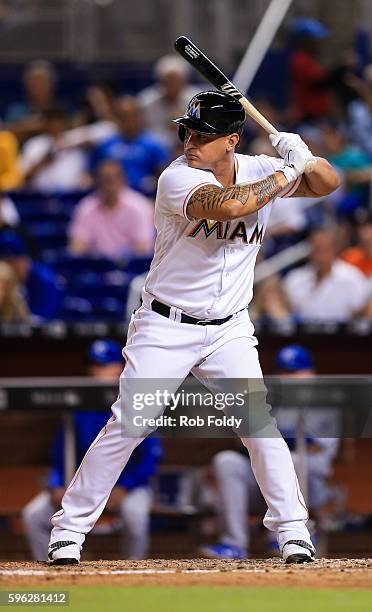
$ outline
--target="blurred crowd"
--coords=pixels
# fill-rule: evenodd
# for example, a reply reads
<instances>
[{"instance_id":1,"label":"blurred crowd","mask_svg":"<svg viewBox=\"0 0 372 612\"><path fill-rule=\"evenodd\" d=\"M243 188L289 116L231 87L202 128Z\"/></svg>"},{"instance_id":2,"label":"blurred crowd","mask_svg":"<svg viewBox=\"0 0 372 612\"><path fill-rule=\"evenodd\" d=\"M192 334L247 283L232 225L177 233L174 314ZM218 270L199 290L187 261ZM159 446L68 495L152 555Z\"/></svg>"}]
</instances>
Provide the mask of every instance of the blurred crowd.
<instances>
[{"instance_id":1,"label":"blurred crowd","mask_svg":"<svg viewBox=\"0 0 372 612\"><path fill-rule=\"evenodd\" d=\"M58 75L52 64L37 60L24 68L23 97L10 103L3 114L0 135L0 322L8 323L88 316L124 318L126 294L116 291L113 273L117 270L116 283L128 286L148 267L154 244L153 206L158 176L170 161L183 153L172 118L182 115L192 94L206 86L191 84L188 67L182 59L171 55L158 59L153 68L153 83L135 96L115 89L115 83L91 82L79 107L65 106L58 96ZM329 34L323 25L310 19L298 19L291 32L289 62L289 100L283 109L274 108L268 95L255 100L257 106L269 120L283 130L298 132L315 154L326 158L337 168L343 184L331 197L320 199L293 198L276 202L264 242L259 264L272 262L264 274L259 274L251 314L256 321L267 322L348 321L356 317L372 317L372 64L360 59L352 49L346 51L335 66L328 68L319 60L322 43ZM61 259L65 262L69 257L74 267L77 258L86 258L86 279L89 275L89 258L113 261L109 276L94 277L94 299L73 292L70 278L61 276ZM249 120L239 153L277 155L263 130ZM105 285L106 300L103 305L97 298L100 283ZM133 260L144 262L128 269L128 262Z\"/></svg>"}]
</instances>

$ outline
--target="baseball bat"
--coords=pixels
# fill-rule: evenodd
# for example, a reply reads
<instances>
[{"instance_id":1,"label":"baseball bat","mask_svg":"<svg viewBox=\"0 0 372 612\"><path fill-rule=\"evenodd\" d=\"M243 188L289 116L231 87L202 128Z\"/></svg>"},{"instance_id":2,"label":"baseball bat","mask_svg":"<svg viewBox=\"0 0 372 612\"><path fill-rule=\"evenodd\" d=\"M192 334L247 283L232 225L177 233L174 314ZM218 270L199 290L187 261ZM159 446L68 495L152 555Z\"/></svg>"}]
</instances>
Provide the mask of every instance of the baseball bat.
<instances>
[{"instance_id":1,"label":"baseball bat","mask_svg":"<svg viewBox=\"0 0 372 612\"><path fill-rule=\"evenodd\" d=\"M179 36L175 42L175 47L179 54L187 61L216 88L236 98L241 104L249 116L253 119L269 134L278 135L278 131L254 106L235 86L219 68L188 38L184 36ZM314 170L317 160L314 158L306 164L306 172L309 173Z\"/></svg>"}]
</instances>

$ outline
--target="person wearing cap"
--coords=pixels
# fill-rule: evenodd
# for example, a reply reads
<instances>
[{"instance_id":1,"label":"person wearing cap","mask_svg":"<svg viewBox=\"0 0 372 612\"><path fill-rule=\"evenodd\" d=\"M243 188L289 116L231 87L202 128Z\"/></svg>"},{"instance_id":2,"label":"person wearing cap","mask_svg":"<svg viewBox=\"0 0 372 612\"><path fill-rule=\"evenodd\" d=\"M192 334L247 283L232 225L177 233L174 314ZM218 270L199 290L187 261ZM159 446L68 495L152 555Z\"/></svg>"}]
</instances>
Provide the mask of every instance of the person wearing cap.
<instances>
[{"instance_id":1,"label":"person wearing cap","mask_svg":"<svg viewBox=\"0 0 372 612\"><path fill-rule=\"evenodd\" d=\"M223 530L216 545L203 545L199 551L205 558L246 558L249 553L249 530L247 524L247 517L250 511L261 513L264 511L264 502L257 485L246 450L240 444L235 450L227 450L217 453L213 459L212 464L217 493L217 501L215 510L219 513ZM334 494L326 481L332 470L332 463L338 448L338 439L334 437L324 437L337 433L338 421L332 410L313 411L306 411L305 426L307 450L306 454L309 510L314 518L323 518L322 510ZM308 350L301 346L292 344L284 347L275 355L275 373L288 378L313 378L315 374L313 359ZM280 408L274 412L280 430L290 449L296 468L301 465L296 450L297 422L301 414L301 410ZM271 553L274 549L272 538L268 537L268 544Z\"/></svg>"},{"instance_id":2,"label":"person wearing cap","mask_svg":"<svg viewBox=\"0 0 372 612\"><path fill-rule=\"evenodd\" d=\"M45 264L39 261L35 261L30 257L28 247L22 236L11 229L7 228L0 232L0 259L8 263L11 267L21 288L21 292L28 306L30 312L35 320L51 320L58 317L61 307L63 293L56 277L51 269Z\"/></svg>"},{"instance_id":3,"label":"person wearing cap","mask_svg":"<svg viewBox=\"0 0 372 612\"><path fill-rule=\"evenodd\" d=\"M320 518L322 509L330 499L331 493L327 480L332 471L332 463L337 453L339 442L339 414L332 410L325 408L313 410L301 408L300 410L281 408L275 411L275 416L280 430L292 452L295 466L299 466L300 459L297 453L296 433L300 416L303 415L304 430L306 435L307 455L307 473L309 506L315 518ZM306 384L306 379L312 379L317 375L312 355L305 347L295 344L291 344L278 351L275 360L275 373L283 377L302 379Z\"/></svg>"},{"instance_id":4,"label":"person wearing cap","mask_svg":"<svg viewBox=\"0 0 372 612\"><path fill-rule=\"evenodd\" d=\"M248 311L253 291L254 267L276 196L288 197L300 191L303 196L327 195L339 186L338 175L325 159L316 158L297 134L280 133L270 138L281 158L263 155L253 156L236 153L246 118L242 105L230 94L214 91L199 92L191 99L184 115L176 119L184 152L165 169L159 178L155 207L155 224L157 232L154 255L142 294L142 306L133 313L128 330L125 349L126 366L121 376L122 392L112 407L113 416L104 433L89 450L84 461L62 500L62 507L54 515L48 556L52 564L78 564L83 543L102 511L117 477L126 464L135 448L155 429L166 407L168 394L175 393L190 372L206 385L210 393L240 393L254 404L253 415L242 412L243 430L234 427L250 455L257 480L268 504L264 524L276 535L284 563L307 563L313 560L315 552L306 524L308 515L299 490L295 471L289 451L276 426L268 406L256 347L257 341ZM143 392L143 384L150 395L150 406L146 404L146 415L138 419L135 394ZM179 426L191 427L178 419Z\"/></svg>"},{"instance_id":5,"label":"person wearing cap","mask_svg":"<svg viewBox=\"0 0 372 612\"><path fill-rule=\"evenodd\" d=\"M120 553L123 558L134 559L146 558L149 546L149 524L152 499L151 480L156 473L158 464L162 456L162 448L158 439L150 436L136 451L119 477L105 508L117 516L112 528L120 534ZM57 433L51 453L51 468L48 478L48 486L25 506L22 513L24 527L32 558L36 560L47 560L47 550L51 527L50 517L60 505L66 486L64 471L64 432L62 426ZM113 340L104 339L95 341L90 345L88 374L98 381L108 382L117 380L123 367L123 359L120 345ZM76 460L80 463L90 445L105 426L108 418L107 411L96 412L77 411L73 414L75 434Z\"/></svg>"},{"instance_id":6,"label":"person wearing cap","mask_svg":"<svg viewBox=\"0 0 372 612\"><path fill-rule=\"evenodd\" d=\"M329 74L317 57L318 53L319 42L328 36L328 31L320 22L309 18L298 18L291 25L290 31L292 38L293 50L291 54L289 67L291 107L292 119L298 123L306 121L310 121L329 116L332 110L331 98L329 90Z\"/></svg>"},{"instance_id":7,"label":"person wearing cap","mask_svg":"<svg viewBox=\"0 0 372 612\"><path fill-rule=\"evenodd\" d=\"M153 72L155 83L141 92L138 97L144 116L145 125L165 143L173 152L179 144L176 126L172 122L173 118L182 114L189 100L197 91L194 85L188 85L189 73L189 67L184 60L174 55L166 55L159 59L155 64Z\"/></svg>"}]
</instances>

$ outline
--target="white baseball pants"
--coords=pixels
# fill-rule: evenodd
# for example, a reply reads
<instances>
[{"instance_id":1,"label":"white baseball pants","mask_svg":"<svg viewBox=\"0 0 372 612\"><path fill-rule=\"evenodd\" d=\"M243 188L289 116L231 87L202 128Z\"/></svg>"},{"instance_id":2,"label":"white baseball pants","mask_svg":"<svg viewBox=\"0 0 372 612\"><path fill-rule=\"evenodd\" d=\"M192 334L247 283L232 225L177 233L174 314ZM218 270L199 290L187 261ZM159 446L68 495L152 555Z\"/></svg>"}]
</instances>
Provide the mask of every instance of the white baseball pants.
<instances>
[{"instance_id":1,"label":"white baseball pants","mask_svg":"<svg viewBox=\"0 0 372 612\"><path fill-rule=\"evenodd\" d=\"M146 306L142 306L133 316L129 327L127 344L123 352L126 362L122 378L167 380L167 390L174 393L190 371L210 389L225 392L223 380L228 378L229 392L234 379L262 379L253 327L246 310L236 314L227 322L219 326L201 326L177 322L178 312L173 308L174 319L169 319L152 311ZM89 448L62 500L62 509L51 517L52 524L51 543L60 540L72 540L82 546L86 534L91 530L104 508L111 491L133 451L143 438L124 437L121 423L126 400L122 397L111 406L113 415ZM277 430L273 436L272 427L268 433L265 429L241 440L250 454L253 471L268 507L263 523L267 528L276 532L280 548L290 539L301 539L311 542L306 525L308 514L298 483L289 449Z\"/></svg>"}]
</instances>

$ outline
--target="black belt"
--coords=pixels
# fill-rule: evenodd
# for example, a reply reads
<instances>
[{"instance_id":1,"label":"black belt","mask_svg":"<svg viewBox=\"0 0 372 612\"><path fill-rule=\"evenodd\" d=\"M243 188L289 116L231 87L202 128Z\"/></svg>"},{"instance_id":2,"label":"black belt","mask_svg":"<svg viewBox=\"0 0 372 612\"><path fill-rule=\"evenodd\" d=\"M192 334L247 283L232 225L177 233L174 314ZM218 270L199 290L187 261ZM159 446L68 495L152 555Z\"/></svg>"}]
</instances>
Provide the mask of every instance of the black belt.
<instances>
[{"instance_id":1,"label":"black belt","mask_svg":"<svg viewBox=\"0 0 372 612\"><path fill-rule=\"evenodd\" d=\"M220 319L214 319L210 320L206 319L197 319L186 314L182 312L180 322L185 323L197 325L219 325L223 324L231 319L233 315L230 315L224 318ZM151 303L151 310L170 319L171 307L164 304L155 299Z\"/></svg>"}]
</instances>

